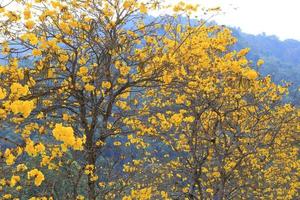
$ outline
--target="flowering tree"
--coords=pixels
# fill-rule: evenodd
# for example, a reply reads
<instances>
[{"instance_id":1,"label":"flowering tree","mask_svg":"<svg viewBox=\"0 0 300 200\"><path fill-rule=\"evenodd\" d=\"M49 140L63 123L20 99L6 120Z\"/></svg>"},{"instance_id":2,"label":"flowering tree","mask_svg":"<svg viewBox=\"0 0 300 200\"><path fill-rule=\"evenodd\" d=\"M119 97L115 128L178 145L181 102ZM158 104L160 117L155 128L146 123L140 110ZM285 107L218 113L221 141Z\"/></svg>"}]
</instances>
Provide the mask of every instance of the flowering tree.
<instances>
[{"instance_id":1,"label":"flowering tree","mask_svg":"<svg viewBox=\"0 0 300 200\"><path fill-rule=\"evenodd\" d=\"M23 158L29 156L35 158L36 166L28 174L28 179L34 179L35 186L40 186L45 181L45 185L53 190L43 190L46 197L57 193L62 199L76 198L80 190L87 191L87 198L94 199L100 195L115 195L111 190L100 193L98 187L103 187L118 188L122 189L127 181L115 171L124 153L120 153L120 142L115 136L128 134L123 121L129 116L134 115L138 105L138 92L141 87L150 86L162 71L162 67L154 64L163 50L159 41L164 37L158 31L164 22L160 19L145 20L148 8L157 9L158 3L154 1L140 3L136 1L108 1L58 1L12 2L12 6L18 6L17 11L3 10L1 14L3 19L2 44L3 64L1 68L1 79L6 81L1 82L1 116L4 120L2 126L17 134L12 139L2 138L10 144L3 154L6 164L12 167L22 165ZM52 180L47 182L43 174L44 169L60 171L68 166L65 173L69 174L66 178L68 190L61 190L57 182ZM20 175L13 175L14 182L13 186L21 185L23 181ZM87 186L82 186L83 175L87 175ZM17 196L21 197L22 190L20 186ZM25 165L21 170L27 172ZM97 175L101 170L101 178Z\"/></svg>"},{"instance_id":2,"label":"flowering tree","mask_svg":"<svg viewBox=\"0 0 300 200\"><path fill-rule=\"evenodd\" d=\"M278 86L272 83L270 76L262 77L251 67L252 63L245 57L249 49L244 49L238 52L230 50L230 45L234 44L235 40L231 35L229 30L217 26L199 27L180 26L174 29L174 37L166 40L164 44L170 53L165 54L161 61L166 62L171 66L160 79L160 86L148 89L145 96L145 108L129 125L141 135L150 137L158 143L162 143L162 147L157 150L163 154L158 160L148 160L152 165L151 169L146 172L144 167L145 182L153 178L153 187L165 188L164 194L168 194L171 199L247 199L251 198L282 199L293 199L299 195L299 164L297 144L299 131L299 110L290 104L283 104L282 99L284 94L288 92L287 86ZM175 42L183 44L173 53ZM184 43L176 40L176 35L182 39L187 38ZM260 67L264 62L260 59L256 66Z\"/></svg>"},{"instance_id":3,"label":"flowering tree","mask_svg":"<svg viewBox=\"0 0 300 200\"><path fill-rule=\"evenodd\" d=\"M0 193L3 199L143 199L167 199L178 198L203 199L252 198L256 197L276 198L287 197L291 199L297 196L299 163L297 157L298 150L294 143L298 132L297 122L299 115L293 105L281 104L282 95L287 91L286 87L278 86L272 83L269 77L260 77L245 57L247 50L237 52L228 50L235 40L227 29L216 26L205 26L202 22L195 25L189 20L183 25L181 14L191 14L198 7L182 3L173 7L174 16L152 18L147 16L149 10L168 9L155 0L144 1L130 0L36 1L13 1L1 6L1 37L0 96L1 136Z\"/></svg>"}]
</instances>

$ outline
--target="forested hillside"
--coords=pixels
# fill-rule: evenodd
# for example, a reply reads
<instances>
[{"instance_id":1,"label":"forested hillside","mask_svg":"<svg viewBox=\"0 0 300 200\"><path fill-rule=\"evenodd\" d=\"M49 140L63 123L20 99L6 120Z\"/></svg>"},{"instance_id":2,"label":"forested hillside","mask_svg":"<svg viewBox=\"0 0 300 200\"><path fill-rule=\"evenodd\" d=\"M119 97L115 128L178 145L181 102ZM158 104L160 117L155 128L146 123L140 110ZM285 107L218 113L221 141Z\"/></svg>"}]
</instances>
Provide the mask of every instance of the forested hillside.
<instances>
[{"instance_id":1,"label":"forested hillside","mask_svg":"<svg viewBox=\"0 0 300 200\"><path fill-rule=\"evenodd\" d=\"M248 55L248 58L251 60L256 61L261 58L265 61L265 65L258 70L264 75L271 75L273 79L276 83L281 84L283 80L291 83L291 93L288 99L295 103L299 104L299 96L297 91L300 86L300 42L292 39L281 41L278 37L274 36L269 36L264 34L256 35L247 34L236 28L232 28L233 34L238 40L236 47L238 49L249 47L251 50Z\"/></svg>"}]
</instances>

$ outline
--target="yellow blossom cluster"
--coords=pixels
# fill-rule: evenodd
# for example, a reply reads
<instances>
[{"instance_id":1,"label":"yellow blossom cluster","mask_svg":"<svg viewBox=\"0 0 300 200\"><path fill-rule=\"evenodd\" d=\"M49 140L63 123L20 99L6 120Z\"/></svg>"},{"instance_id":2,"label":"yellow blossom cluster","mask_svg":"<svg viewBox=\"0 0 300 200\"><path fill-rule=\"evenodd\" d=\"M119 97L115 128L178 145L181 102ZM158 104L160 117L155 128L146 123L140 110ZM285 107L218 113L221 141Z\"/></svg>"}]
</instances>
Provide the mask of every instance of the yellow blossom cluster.
<instances>
[{"instance_id":1,"label":"yellow blossom cluster","mask_svg":"<svg viewBox=\"0 0 300 200\"><path fill-rule=\"evenodd\" d=\"M34 157L38 155L38 154L42 154L45 150L45 146L41 143L35 144L32 140L28 139L26 142L26 145L25 150L29 155Z\"/></svg>"},{"instance_id":2,"label":"yellow blossom cluster","mask_svg":"<svg viewBox=\"0 0 300 200\"><path fill-rule=\"evenodd\" d=\"M123 197L122 200L131 200L135 199L140 200L150 200L152 196L152 188L150 187L148 188L138 189L134 190L136 189L131 190L131 194L128 196Z\"/></svg>"},{"instance_id":3,"label":"yellow blossom cluster","mask_svg":"<svg viewBox=\"0 0 300 200\"><path fill-rule=\"evenodd\" d=\"M45 178L44 179L44 174L40 171L37 169L32 169L32 170L28 172L28 179L32 179L32 178L34 179L34 183L36 186L40 186L44 180Z\"/></svg>"},{"instance_id":4,"label":"yellow blossom cluster","mask_svg":"<svg viewBox=\"0 0 300 200\"><path fill-rule=\"evenodd\" d=\"M94 173L95 171L95 166L90 164L88 165L86 165L84 171L85 174L88 175L89 175L89 179L92 181L94 181L98 180L98 176Z\"/></svg>"},{"instance_id":5,"label":"yellow blossom cluster","mask_svg":"<svg viewBox=\"0 0 300 200\"><path fill-rule=\"evenodd\" d=\"M18 100L13 102L9 105L9 109L15 114L21 113L25 118L29 116L32 111L35 107L34 101L30 100L32 101L24 101Z\"/></svg>"},{"instance_id":6,"label":"yellow blossom cluster","mask_svg":"<svg viewBox=\"0 0 300 200\"><path fill-rule=\"evenodd\" d=\"M60 123L58 124L56 124L52 132L55 139L59 141L63 142L64 146L67 147L71 147L75 149L76 150L81 150L85 141L85 138L75 138L74 132L72 127L68 127L64 126Z\"/></svg>"}]
</instances>

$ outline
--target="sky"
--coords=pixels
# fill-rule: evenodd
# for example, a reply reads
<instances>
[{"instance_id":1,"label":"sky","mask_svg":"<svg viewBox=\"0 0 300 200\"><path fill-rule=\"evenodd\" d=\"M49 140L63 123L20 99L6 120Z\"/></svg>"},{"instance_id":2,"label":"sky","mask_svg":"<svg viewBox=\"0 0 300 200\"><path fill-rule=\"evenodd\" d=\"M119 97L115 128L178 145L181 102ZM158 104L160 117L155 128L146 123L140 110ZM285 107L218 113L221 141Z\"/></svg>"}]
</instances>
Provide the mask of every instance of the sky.
<instances>
[{"instance_id":1,"label":"sky","mask_svg":"<svg viewBox=\"0 0 300 200\"><path fill-rule=\"evenodd\" d=\"M221 6L222 12L211 19L217 22L221 25L226 25L234 27L240 27L244 33L259 34L264 32L267 35L276 35L280 40L291 39L295 39L300 41L300 0L161 0L173 5L177 2L182 1L188 3L198 4L202 7L214 7ZM9 0L0 0L0 2L5 2ZM202 17L200 13L198 17Z\"/></svg>"},{"instance_id":2,"label":"sky","mask_svg":"<svg viewBox=\"0 0 300 200\"><path fill-rule=\"evenodd\" d=\"M290 39L295 39L300 41L300 0L186 0L183 2L190 3L196 3L203 7L213 7L220 6L222 9L222 13L221 13L211 19L221 24L236 27L240 27L243 32L254 34L266 33L268 35L274 35L278 36L281 40ZM179 2L176 0L166 0L169 2Z\"/></svg>"}]
</instances>

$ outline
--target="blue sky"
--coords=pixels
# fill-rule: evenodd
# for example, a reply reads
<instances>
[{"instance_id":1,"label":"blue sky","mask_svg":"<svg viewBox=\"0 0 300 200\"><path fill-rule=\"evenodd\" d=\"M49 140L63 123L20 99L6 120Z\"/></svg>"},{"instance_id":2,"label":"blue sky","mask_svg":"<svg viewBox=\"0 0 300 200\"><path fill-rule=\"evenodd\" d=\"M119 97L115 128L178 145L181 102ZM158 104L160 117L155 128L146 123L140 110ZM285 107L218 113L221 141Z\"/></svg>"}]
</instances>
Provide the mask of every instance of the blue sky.
<instances>
[{"instance_id":1,"label":"blue sky","mask_svg":"<svg viewBox=\"0 0 300 200\"><path fill-rule=\"evenodd\" d=\"M212 18L220 24L228 25L232 26L239 27L246 33L257 34L264 32L268 35L276 35L282 40L290 38L300 40L300 0L232 0L186 0L183 2L190 3L196 3L203 7L210 7L221 6L223 12ZM173 3L178 2L181 0L165 0Z\"/></svg>"}]
</instances>

